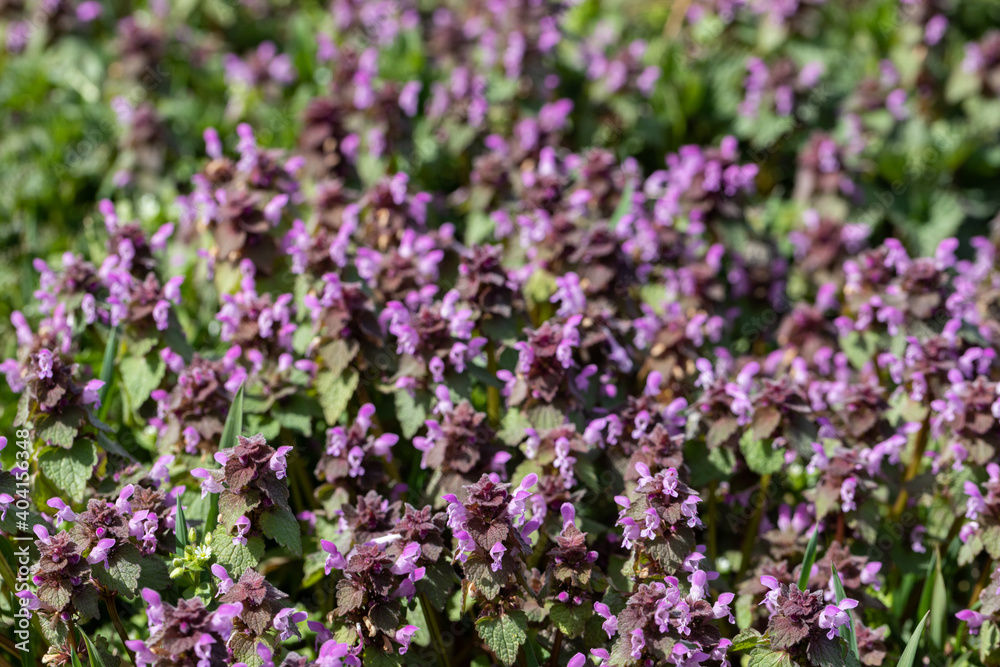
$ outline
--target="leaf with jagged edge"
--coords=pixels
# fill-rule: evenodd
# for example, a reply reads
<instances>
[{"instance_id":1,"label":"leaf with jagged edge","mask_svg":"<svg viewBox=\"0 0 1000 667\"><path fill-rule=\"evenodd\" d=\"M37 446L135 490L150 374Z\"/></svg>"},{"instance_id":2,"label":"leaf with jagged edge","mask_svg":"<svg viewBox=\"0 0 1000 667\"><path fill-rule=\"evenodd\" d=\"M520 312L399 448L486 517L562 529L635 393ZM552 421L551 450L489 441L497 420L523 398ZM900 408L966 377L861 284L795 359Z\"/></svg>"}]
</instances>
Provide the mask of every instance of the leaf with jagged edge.
<instances>
[{"instance_id":1,"label":"leaf with jagged edge","mask_svg":"<svg viewBox=\"0 0 1000 667\"><path fill-rule=\"evenodd\" d=\"M275 506L261 516L261 529L266 536L273 539L297 556L302 556L301 532L298 521L291 511L281 507Z\"/></svg>"},{"instance_id":2,"label":"leaf with jagged edge","mask_svg":"<svg viewBox=\"0 0 1000 667\"><path fill-rule=\"evenodd\" d=\"M224 566L233 578L236 578L244 572L247 567L255 568L265 553L263 538L257 536L248 537L246 546L233 541L233 537L223 526L219 526L212 534L212 550L218 563Z\"/></svg>"},{"instance_id":3,"label":"leaf with jagged edge","mask_svg":"<svg viewBox=\"0 0 1000 667\"><path fill-rule=\"evenodd\" d=\"M97 459L96 449L93 443L89 441L80 441L70 449L55 448L44 452L39 455L39 464L43 473L58 489L67 493L74 502L82 502Z\"/></svg>"},{"instance_id":4,"label":"leaf with jagged edge","mask_svg":"<svg viewBox=\"0 0 1000 667\"><path fill-rule=\"evenodd\" d=\"M476 620L476 627L479 635L495 654L499 660L509 667L516 661L521 645L527 640L527 618L523 611L513 611L497 617L484 617Z\"/></svg>"},{"instance_id":5,"label":"leaf with jagged edge","mask_svg":"<svg viewBox=\"0 0 1000 667\"><path fill-rule=\"evenodd\" d=\"M315 385L319 402L322 408L325 419L330 426L338 423L350 400L354 395L359 383L359 374L353 370L341 375L335 375L325 371L317 374Z\"/></svg>"}]
</instances>

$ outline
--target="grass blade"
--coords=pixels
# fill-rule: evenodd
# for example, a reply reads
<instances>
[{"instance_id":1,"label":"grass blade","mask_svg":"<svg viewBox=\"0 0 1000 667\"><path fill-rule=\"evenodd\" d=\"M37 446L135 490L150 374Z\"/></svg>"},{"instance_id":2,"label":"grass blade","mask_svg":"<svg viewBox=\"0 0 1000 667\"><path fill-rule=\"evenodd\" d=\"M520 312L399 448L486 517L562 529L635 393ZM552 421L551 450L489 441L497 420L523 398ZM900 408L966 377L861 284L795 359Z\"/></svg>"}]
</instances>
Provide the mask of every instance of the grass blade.
<instances>
[{"instance_id":1,"label":"grass blade","mask_svg":"<svg viewBox=\"0 0 1000 667\"><path fill-rule=\"evenodd\" d=\"M897 664L897 667L913 667L916 661L916 655L922 634L924 626L930 613L928 610L915 628Z\"/></svg>"},{"instance_id":2,"label":"grass blade","mask_svg":"<svg viewBox=\"0 0 1000 667\"><path fill-rule=\"evenodd\" d=\"M616 229L620 221L631 209L633 202L635 187L631 179L626 184L619 201L614 210L609 221L609 225L611 229Z\"/></svg>"},{"instance_id":3,"label":"grass blade","mask_svg":"<svg viewBox=\"0 0 1000 667\"><path fill-rule=\"evenodd\" d=\"M89 658L89 663L90 667L106 667L105 663L98 652L97 648L88 636L84 633L84 638L86 645Z\"/></svg>"},{"instance_id":4,"label":"grass blade","mask_svg":"<svg viewBox=\"0 0 1000 667\"><path fill-rule=\"evenodd\" d=\"M82 665L76 648L75 641L71 645L71 661L72 667L82 667Z\"/></svg>"},{"instance_id":5,"label":"grass blade","mask_svg":"<svg viewBox=\"0 0 1000 667\"><path fill-rule=\"evenodd\" d=\"M930 608L930 638L932 645L935 649L940 650L944 648L946 632L948 599L947 590L942 571L942 561L940 553L936 551L937 556L936 561L937 562Z\"/></svg>"},{"instance_id":6,"label":"grass blade","mask_svg":"<svg viewBox=\"0 0 1000 667\"><path fill-rule=\"evenodd\" d=\"M178 555L183 557L184 552L187 545L187 529L185 517L180 495L176 499L175 533L176 537L175 550Z\"/></svg>"},{"instance_id":7,"label":"grass blade","mask_svg":"<svg viewBox=\"0 0 1000 667\"><path fill-rule=\"evenodd\" d=\"M103 358L101 370L99 378L104 384L99 391L99 396L102 416L107 413L107 399L113 379L114 368L119 342L119 327L115 326L111 331L107 340Z\"/></svg>"},{"instance_id":8,"label":"grass blade","mask_svg":"<svg viewBox=\"0 0 1000 667\"><path fill-rule=\"evenodd\" d=\"M943 648L946 629L947 591L942 571L942 564L939 550L936 549L928 566L925 582L921 594L918 615L922 617L930 613L929 639L933 647L939 650Z\"/></svg>"},{"instance_id":9,"label":"grass blade","mask_svg":"<svg viewBox=\"0 0 1000 667\"><path fill-rule=\"evenodd\" d=\"M936 550L932 555L928 565L923 587L921 593L917 616L923 616L930 610L934 583L937 560L938 555Z\"/></svg>"},{"instance_id":10,"label":"grass blade","mask_svg":"<svg viewBox=\"0 0 1000 667\"><path fill-rule=\"evenodd\" d=\"M219 449L223 449L235 447L237 438L242 432L244 393L244 386L241 384L230 407L219 444Z\"/></svg>"},{"instance_id":11,"label":"grass blade","mask_svg":"<svg viewBox=\"0 0 1000 667\"><path fill-rule=\"evenodd\" d=\"M818 532L818 524L817 524L807 546L802 565L802 571L799 578L798 585L799 590L804 591L807 589L811 571L816 559L817 554Z\"/></svg>"},{"instance_id":12,"label":"grass blade","mask_svg":"<svg viewBox=\"0 0 1000 667\"><path fill-rule=\"evenodd\" d=\"M219 445L220 450L237 446L237 436L242 434L244 391L244 386L241 384L230 407ZM206 536L214 530L218 521L218 494L210 494L211 504L206 522Z\"/></svg>"},{"instance_id":13,"label":"grass blade","mask_svg":"<svg viewBox=\"0 0 1000 667\"><path fill-rule=\"evenodd\" d=\"M860 663L859 651L858 649L856 635L853 628L853 618L848 611L848 617L849 621L846 626L842 626L843 635L847 641L850 648L858 663ZM831 565L832 576L834 583L836 598L838 605L846 596L843 585L835 566Z\"/></svg>"}]
</instances>

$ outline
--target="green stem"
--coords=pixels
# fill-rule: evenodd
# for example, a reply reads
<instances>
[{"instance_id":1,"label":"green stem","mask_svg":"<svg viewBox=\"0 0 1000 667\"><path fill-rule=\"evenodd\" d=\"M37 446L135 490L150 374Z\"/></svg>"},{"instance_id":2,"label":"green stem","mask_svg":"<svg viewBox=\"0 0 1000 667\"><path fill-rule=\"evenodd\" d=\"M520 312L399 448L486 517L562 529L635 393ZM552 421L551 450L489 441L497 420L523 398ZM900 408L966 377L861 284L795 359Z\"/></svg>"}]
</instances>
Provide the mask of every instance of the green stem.
<instances>
[{"instance_id":1,"label":"green stem","mask_svg":"<svg viewBox=\"0 0 1000 667\"><path fill-rule=\"evenodd\" d=\"M716 525L717 503L717 480L710 481L708 492L709 496L708 501L708 551L710 560L714 564L717 559L717 536Z\"/></svg>"},{"instance_id":2,"label":"green stem","mask_svg":"<svg viewBox=\"0 0 1000 667\"><path fill-rule=\"evenodd\" d=\"M490 385L487 388L487 415L491 423L495 426L500 423L500 392L498 387ZM487 361L487 367L491 376L495 377L497 372L496 347L494 342L491 338L486 345Z\"/></svg>"},{"instance_id":3,"label":"green stem","mask_svg":"<svg viewBox=\"0 0 1000 667\"><path fill-rule=\"evenodd\" d=\"M315 492L309 476L305 468L301 457L296 456L292 459L291 463L299 483L297 484L302 490L302 494L306 503L310 508L315 509L321 507L315 497Z\"/></svg>"},{"instance_id":4,"label":"green stem","mask_svg":"<svg viewBox=\"0 0 1000 667\"><path fill-rule=\"evenodd\" d=\"M754 547L758 539L757 532L767 505L767 497L770 485L771 476L768 474L761 476L760 485L760 492L762 497L747 528L742 548L742 556L739 571L737 577L737 581L741 580L746 571L749 566Z\"/></svg>"},{"instance_id":5,"label":"green stem","mask_svg":"<svg viewBox=\"0 0 1000 667\"><path fill-rule=\"evenodd\" d=\"M135 655L133 651L127 646L126 641L128 641L128 635L119 616L114 599L111 595L106 595L104 598L105 603L111 617L114 626L122 642L123 648L128 654L132 665L136 664Z\"/></svg>"},{"instance_id":6,"label":"green stem","mask_svg":"<svg viewBox=\"0 0 1000 667\"><path fill-rule=\"evenodd\" d=\"M550 667L557 667L559 655L560 654L563 635L561 630L557 629L554 641L551 657L549 663Z\"/></svg>"},{"instance_id":7,"label":"green stem","mask_svg":"<svg viewBox=\"0 0 1000 667\"><path fill-rule=\"evenodd\" d=\"M431 607L424 593L420 593L419 598L425 621L431 634L434 647L443 667L450 667L447 649L444 646L443 640L437 620L435 611Z\"/></svg>"},{"instance_id":8,"label":"green stem","mask_svg":"<svg viewBox=\"0 0 1000 667\"><path fill-rule=\"evenodd\" d=\"M916 437L916 441L912 457L904 474L903 483L911 481L918 473L929 438L930 422L930 409L927 414ZM905 488L901 488L897 500L889 514L894 521L899 519L906 507L908 499L908 493Z\"/></svg>"}]
</instances>

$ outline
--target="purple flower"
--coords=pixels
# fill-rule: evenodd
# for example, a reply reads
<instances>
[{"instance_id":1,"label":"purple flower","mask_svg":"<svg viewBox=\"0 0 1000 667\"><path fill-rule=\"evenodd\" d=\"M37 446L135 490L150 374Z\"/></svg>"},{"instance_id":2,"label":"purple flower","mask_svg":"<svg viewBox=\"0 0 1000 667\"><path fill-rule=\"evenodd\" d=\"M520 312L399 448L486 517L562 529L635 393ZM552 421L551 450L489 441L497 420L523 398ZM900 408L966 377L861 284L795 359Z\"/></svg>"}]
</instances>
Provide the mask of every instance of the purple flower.
<instances>
[{"instance_id":1,"label":"purple flower","mask_svg":"<svg viewBox=\"0 0 1000 667\"><path fill-rule=\"evenodd\" d=\"M55 516L55 518L57 525L65 521L75 521L78 517L65 502L59 498L51 498L47 503L49 507L58 510Z\"/></svg>"},{"instance_id":2,"label":"purple flower","mask_svg":"<svg viewBox=\"0 0 1000 667\"><path fill-rule=\"evenodd\" d=\"M270 469L276 473L277 479L282 479L285 477L287 464L285 458L288 453L293 450L293 446L279 446L269 461L268 465Z\"/></svg>"},{"instance_id":3,"label":"purple flower","mask_svg":"<svg viewBox=\"0 0 1000 667\"><path fill-rule=\"evenodd\" d=\"M248 541L246 535L250 528L251 524L249 518L242 516L234 523L237 530L237 535L233 537L233 545L246 545Z\"/></svg>"},{"instance_id":4,"label":"purple flower","mask_svg":"<svg viewBox=\"0 0 1000 667\"><path fill-rule=\"evenodd\" d=\"M991 618L978 612L971 610L964 610L957 613L956 616L959 620L967 622L970 634L977 635L981 626Z\"/></svg>"},{"instance_id":5,"label":"purple flower","mask_svg":"<svg viewBox=\"0 0 1000 667\"><path fill-rule=\"evenodd\" d=\"M402 628L398 629L395 634L395 641L401 644L398 652L401 656L407 652L413 636L418 630L417 626L411 625L407 625Z\"/></svg>"},{"instance_id":6,"label":"purple flower","mask_svg":"<svg viewBox=\"0 0 1000 667\"><path fill-rule=\"evenodd\" d=\"M607 633L609 640L617 633L618 623L617 617L611 613L610 608L606 604L599 602L594 602L594 611L603 618L606 620L602 625L602 629Z\"/></svg>"},{"instance_id":7,"label":"purple flower","mask_svg":"<svg viewBox=\"0 0 1000 667\"><path fill-rule=\"evenodd\" d=\"M216 479L214 475L208 470L201 468L191 469L192 476L203 480L200 485L201 491L201 497L204 498L210 493L221 493L224 489L220 481Z\"/></svg>"},{"instance_id":8,"label":"purple flower","mask_svg":"<svg viewBox=\"0 0 1000 667\"><path fill-rule=\"evenodd\" d=\"M110 567L108 561L110 554L110 550L116 545L116 540L112 538L105 538L99 540L97 544L92 548L91 552L86 559L91 564L103 563L106 569Z\"/></svg>"},{"instance_id":9,"label":"purple flower","mask_svg":"<svg viewBox=\"0 0 1000 667\"><path fill-rule=\"evenodd\" d=\"M306 612L297 612L292 608L283 608L276 616L273 622L273 626L279 633L279 640L284 641L294 636L300 636L298 629L296 625L306 619L308 615Z\"/></svg>"},{"instance_id":10,"label":"purple flower","mask_svg":"<svg viewBox=\"0 0 1000 667\"><path fill-rule=\"evenodd\" d=\"M494 573L498 571L503 567L502 560L503 554L507 551L506 547L501 542L497 542L490 550L490 555L492 559L491 569Z\"/></svg>"},{"instance_id":11,"label":"purple flower","mask_svg":"<svg viewBox=\"0 0 1000 667\"><path fill-rule=\"evenodd\" d=\"M828 639L833 639L837 632L837 628L850 623L850 617L847 611L858 606L858 601L850 598L845 598L836 605L827 605L821 613L819 619L819 627L825 629L829 629L827 635Z\"/></svg>"},{"instance_id":12,"label":"purple flower","mask_svg":"<svg viewBox=\"0 0 1000 667\"><path fill-rule=\"evenodd\" d=\"M632 631L630 635L630 656L634 659L639 659L645 646L645 639L643 630L640 628Z\"/></svg>"},{"instance_id":13,"label":"purple flower","mask_svg":"<svg viewBox=\"0 0 1000 667\"><path fill-rule=\"evenodd\" d=\"M222 565L217 564L213 564L210 569L214 576L219 579L218 590L218 596L226 593L231 589L234 584L227 571Z\"/></svg>"},{"instance_id":14,"label":"purple flower","mask_svg":"<svg viewBox=\"0 0 1000 667\"><path fill-rule=\"evenodd\" d=\"M347 562L343 555L341 555L335 544L326 540L321 540L321 549L328 554L325 561L325 574L329 575L333 569L342 570L347 566Z\"/></svg>"}]
</instances>

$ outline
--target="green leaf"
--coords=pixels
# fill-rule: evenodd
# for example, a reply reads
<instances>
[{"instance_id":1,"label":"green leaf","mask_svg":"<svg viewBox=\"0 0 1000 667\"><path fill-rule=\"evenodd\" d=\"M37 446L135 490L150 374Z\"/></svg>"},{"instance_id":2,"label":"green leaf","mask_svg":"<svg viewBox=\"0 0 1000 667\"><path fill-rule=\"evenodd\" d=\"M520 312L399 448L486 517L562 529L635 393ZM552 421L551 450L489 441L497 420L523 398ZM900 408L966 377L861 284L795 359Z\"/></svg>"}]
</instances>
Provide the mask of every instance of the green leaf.
<instances>
[{"instance_id":1,"label":"green leaf","mask_svg":"<svg viewBox=\"0 0 1000 667\"><path fill-rule=\"evenodd\" d=\"M102 366L99 378L104 384L99 391L99 395L101 406L105 406L113 378L114 364L117 352L119 341L119 326L115 326L111 331L107 340L102 362Z\"/></svg>"},{"instance_id":2,"label":"green leaf","mask_svg":"<svg viewBox=\"0 0 1000 667\"><path fill-rule=\"evenodd\" d=\"M311 399L295 396L289 403L273 410L272 415L282 427L296 431L307 437L311 436L314 417L318 415L319 409ZM315 409L316 415L310 409L310 402Z\"/></svg>"},{"instance_id":3,"label":"green leaf","mask_svg":"<svg viewBox=\"0 0 1000 667\"><path fill-rule=\"evenodd\" d=\"M853 628L853 618L848 610L848 624L842 627L842 635L848 644L854 657L860 662L859 652L857 642L856 635ZM831 570L835 588L836 602L839 604L846 596L843 585L835 566L831 563Z\"/></svg>"},{"instance_id":4,"label":"green leaf","mask_svg":"<svg viewBox=\"0 0 1000 667\"><path fill-rule=\"evenodd\" d=\"M781 470L784 464L784 450L773 448L769 441L755 439L752 429L747 429L741 437L739 443L741 451L750 469L759 475L773 474Z\"/></svg>"},{"instance_id":5,"label":"green leaf","mask_svg":"<svg viewBox=\"0 0 1000 667\"><path fill-rule=\"evenodd\" d=\"M947 588L943 576L941 559L939 553L937 556L930 610L931 615L930 624L930 635L931 645L938 650L943 650L945 641L946 631L948 599Z\"/></svg>"},{"instance_id":6,"label":"green leaf","mask_svg":"<svg viewBox=\"0 0 1000 667\"><path fill-rule=\"evenodd\" d=\"M762 639L762 635L756 630L752 628L748 628L738 633L733 640L731 645L728 650L731 652L743 651L755 648Z\"/></svg>"},{"instance_id":7,"label":"green leaf","mask_svg":"<svg viewBox=\"0 0 1000 667\"><path fill-rule=\"evenodd\" d=\"M403 662L402 657L392 652L384 652L373 646L371 645L365 647L363 657L363 664L367 667L399 667Z\"/></svg>"},{"instance_id":8,"label":"green leaf","mask_svg":"<svg viewBox=\"0 0 1000 667\"><path fill-rule=\"evenodd\" d=\"M121 596L131 598L138 594L140 577L142 573L142 565L143 557L140 551L134 546L130 544L124 544L115 551L114 555L109 558L107 570L101 564L93 565L92 572L95 578L104 586L116 590Z\"/></svg>"},{"instance_id":9,"label":"green leaf","mask_svg":"<svg viewBox=\"0 0 1000 667\"><path fill-rule=\"evenodd\" d=\"M532 423L524 413L514 408L510 408L501 420L501 429L497 436L502 441L509 446L515 446L525 439L526 436L525 429L531 427Z\"/></svg>"},{"instance_id":10,"label":"green leaf","mask_svg":"<svg viewBox=\"0 0 1000 667\"><path fill-rule=\"evenodd\" d=\"M83 634L88 654L90 667L106 667L105 663L94 644L86 633L80 633Z\"/></svg>"},{"instance_id":11,"label":"green leaf","mask_svg":"<svg viewBox=\"0 0 1000 667\"><path fill-rule=\"evenodd\" d=\"M39 464L46 477L60 490L67 493L74 502L82 502L84 498L88 481L97 462L96 448L92 442L86 441L80 441L71 449L54 448L44 452L39 457Z\"/></svg>"},{"instance_id":12,"label":"green leaf","mask_svg":"<svg viewBox=\"0 0 1000 667\"><path fill-rule=\"evenodd\" d=\"M241 435L243 419L244 387L242 382L230 407L220 440L219 449L223 449L237 446L237 436ZM214 530L218 522L219 509L218 504L218 494L209 494L211 498L211 504L206 522L206 535Z\"/></svg>"},{"instance_id":13,"label":"green leaf","mask_svg":"<svg viewBox=\"0 0 1000 667\"><path fill-rule=\"evenodd\" d=\"M97 432L97 444L104 450L109 453L117 455L130 461L136 461L135 457L126 450L122 445L108 437L107 435L101 432Z\"/></svg>"},{"instance_id":14,"label":"green leaf","mask_svg":"<svg viewBox=\"0 0 1000 667\"><path fill-rule=\"evenodd\" d=\"M318 373L315 384L319 401L322 407L325 420L330 425L338 424L340 418L346 409L351 397L355 394L359 381L359 374L353 370L343 375L337 375L327 372Z\"/></svg>"},{"instance_id":15,"label":"green leaf","mask_svg":"<svg viewBox=\"0 0 1000 667\"><path fill-rule=\"evenodd\" d=\"M584 605L575 605L571 606L561 603L556 603L551 606L549 613L550 619L564 634L570 638L574 638L583 632L587 619L593 613Z\"/></svg>"},{"instance_id":16,"label":"green leaf","mask_svg":"<svg viewBox=\"0 0 1000 667\"><path fill-rule=\"evenodd\" d=\"M527 618L524 612L519 611L502 614L499 618L489 617L484 617L477 620L476 627L479 635L490 648L501 662L508 666L512 665L517 658L520 647L527 640Z\"/></svg>"},{"instance_id":17,"label":"green leaf","mask_svg":"<svg viewBox=\"0 0 1000 667\"><path fill-rule=\"evenodd\" d=\"M396 411L396 416L400 424L402 433L405 438L411 438L422 428L427 417L426 410L423 404L418 402L415 397L411 397L407 391L401 390L394 393Z\"/></svg>"},{"instance_id":18,"label":"green leaf","mask_svg":"<svg viewBox=\"0 0 1000 667\"><path fill-rule=\"evenodd\" d=\"M527 667L540 667L541 663L539 657L541 650L537 645L534 639L529 637L525 645L525 650Z\"/></svg>"},{"instance_id":19,"label":"green leaf","mask_svg":"<svg viewBox=\"0 0 1000 667\"><path fill-rule=\"evenodd\" d=\"M79 429L64 419L69 419L71 415L66 415L62 418L55 416L49 416L40 424L38 432L38 437L50 445L57 446L66 449L70 449L73 445Z\"/></svg>"},{"instance_id":20,"label":"green leaf","mask_svg":"<svg viewBox=\"0 0 1000 667\"><path fill-rule=\"evenodd\" d=\"M319 349L319 356L324 370L338 377L346 368L357 354L357 343L349 344L345 339L337 339L332 342L325 345Z\"/></svg>"},{"instance_id":21,"label":"green leaf","mask_svg":"<svg viewBox=\"0 0 1000 667\"><path fill-rule=\"evenodd\" d=\"M794 662L789 654L783 651L774 651L762 647L758 647L751 652L747 667L796 667L796 663Z\"/></svg>"},{"instance_id":22,"label":"green leaf","mask_svg":"<svg viewBox=\"0 0 1000 667\"><path fill-rule=\"evenodd\" d=\"M626 183L620 199L613 212L609 221L609 226L612 230L616 229L620 221L629 211L632 206L635 186L631 178Z\"/></svg>"},{"instance_id":23,"label":"green leaf","mask_svg":"<svg viewBox=\"0 0 1000 667\"><path fill-rule=\"evenodd\" d=\"M1000 663L1000 628L994 621L986 621L981 627L979 633L980 642L979 657L981 662L985 665L995 666Z\"/></svg>"},{"instance_id":24,"label":"green leaf","mask_svg":"<svg viewBox=\"0 0 1000 667\"><path fill-rule=\"evenodd\" d=\"M79 658L76 648L75 644L71 643L71 659L72 667L82 667L82 664Z\"/></svg>"},{"instance_id":25,"label":"green leaf","mask_svg":"<svg viewBox=\"0 0 1000 667\"><path fill-rule=\"evenodd\" d=\"M452 565L448 561L440 560L426 568L425 577L416 583L418 591L425 595L433 607L439 611L443 611L450 595L455 585L456 576Z\"/></svg>"},{"instance_id":26,"label":"green leaf","mask_svg":"<svg viewBox=\"0 0 1000 667\"><path fill-rule=\"evenodd\" d=\"M165 373L166 368L164 362L157 357L128 356L120 362L120 373L123 388L129 397L132 410L137 410L149 397L151 393L160 383Z\"/></svg>"},{"instance_id":27,"label":"green leaf","mask_svg":"<svg viewBox=\"0 0 1000 667\"><path fill-rule=\"evenodd\" d=\"M900 657L897 667L913 667L916 661L916 655L917 651L926 621L930 613L928 610L915 628L903 652Z\"/></svg>"},{"instance_id":28,"label":"green leaf","mask_svg":"<svg viewBox=\"0 0 1000 667\"><path fill-rule=\"evenodd\" d=\"M183 556L187 543L187 529L186 522L180 495L178 495L176 499L175 535L176 533L175 550L178 555Z\"/></svg>"},{"instance_id":29,"label":"green leaf","mask_svg":"<svg viewBox=\"0 0 1000 667\"><path fill-rule=\"evenodd\" d=\"M245 387L241 384L230 407L219 444L219 450L237 446L237 436L242 434L244 396Z\"/></svg>"},{"instance_id":30,"label":"green leaf","mask_svg":"<svg viewBox=\"0 0 1000 667\"><path fill-rule=\"evenodd\" d=\"M212 534L212 550L218 562L225 567L233 577L240 575L249 567L254 569L264 554L264 540L258 536L249 537L246 545L234 543L233 538L223 526L218 526Z\"/></svg>"},{"instance_id":31,"label":"green leaf","mask_svg":"<svg viewBox=\"0 0 1000 667\"><path fill-rule=\"evenodd\" d=\"M293 513L287 509L275 506L270 511L263 513L261 521L261 528L264 534L288 549L296 556L302 556L301 533L298 521Z\"/></svg>"},{"instance_id":32,"label":"green leaf","mask_svg":"<svg viewBox=\"0 0 1000 667\"><path fill-rule=\"evenodd\" d=\"M562 426L565 422L565 415L563 411L553 406L547 405L541 405L528 410L527 417L531 425L540 433L555 428Z\"/></svg>"},{"instance_id":33,"label":"green leaf","mask_svg":"<svg viewBox=\"0 0 1000 667\"><path fill-rule=\"evenodd\" d=\"M818 523L807 546L802 565L802 571L799 578L798 585L799 590L804 591L807 589L810 577L811 570L815 562L817 554L818 530Z\"/></svg>"},{"instance_id":34,"label":"green leaf","mask_svg":"<svg viewBox=\"0 0 1000 667\"><path fill-rule=\"evenodd\" d=\"M920 593L920 604L917 608L917 616L925 616L929 611L931 615L930 637L931 645L939 650L943 645L946 620L945 615L948 609L948 593L941 570L941 555L936 548L927 567L927 575L924 581L924 586Z\"/></svg>"},{"instance_id":35,"label":"green leaf","mask_svg":"<svg viewBox=\"0 0 1000 667\"><path fill-rule=\"evenodd\" d=\"M218 496L219 516L219 524L223 526L228 530L232 530L239 519L247 515L260 505L260 493L255 490L249 489L240 494L224 491Z\"/></svg>"}]
</instances>

